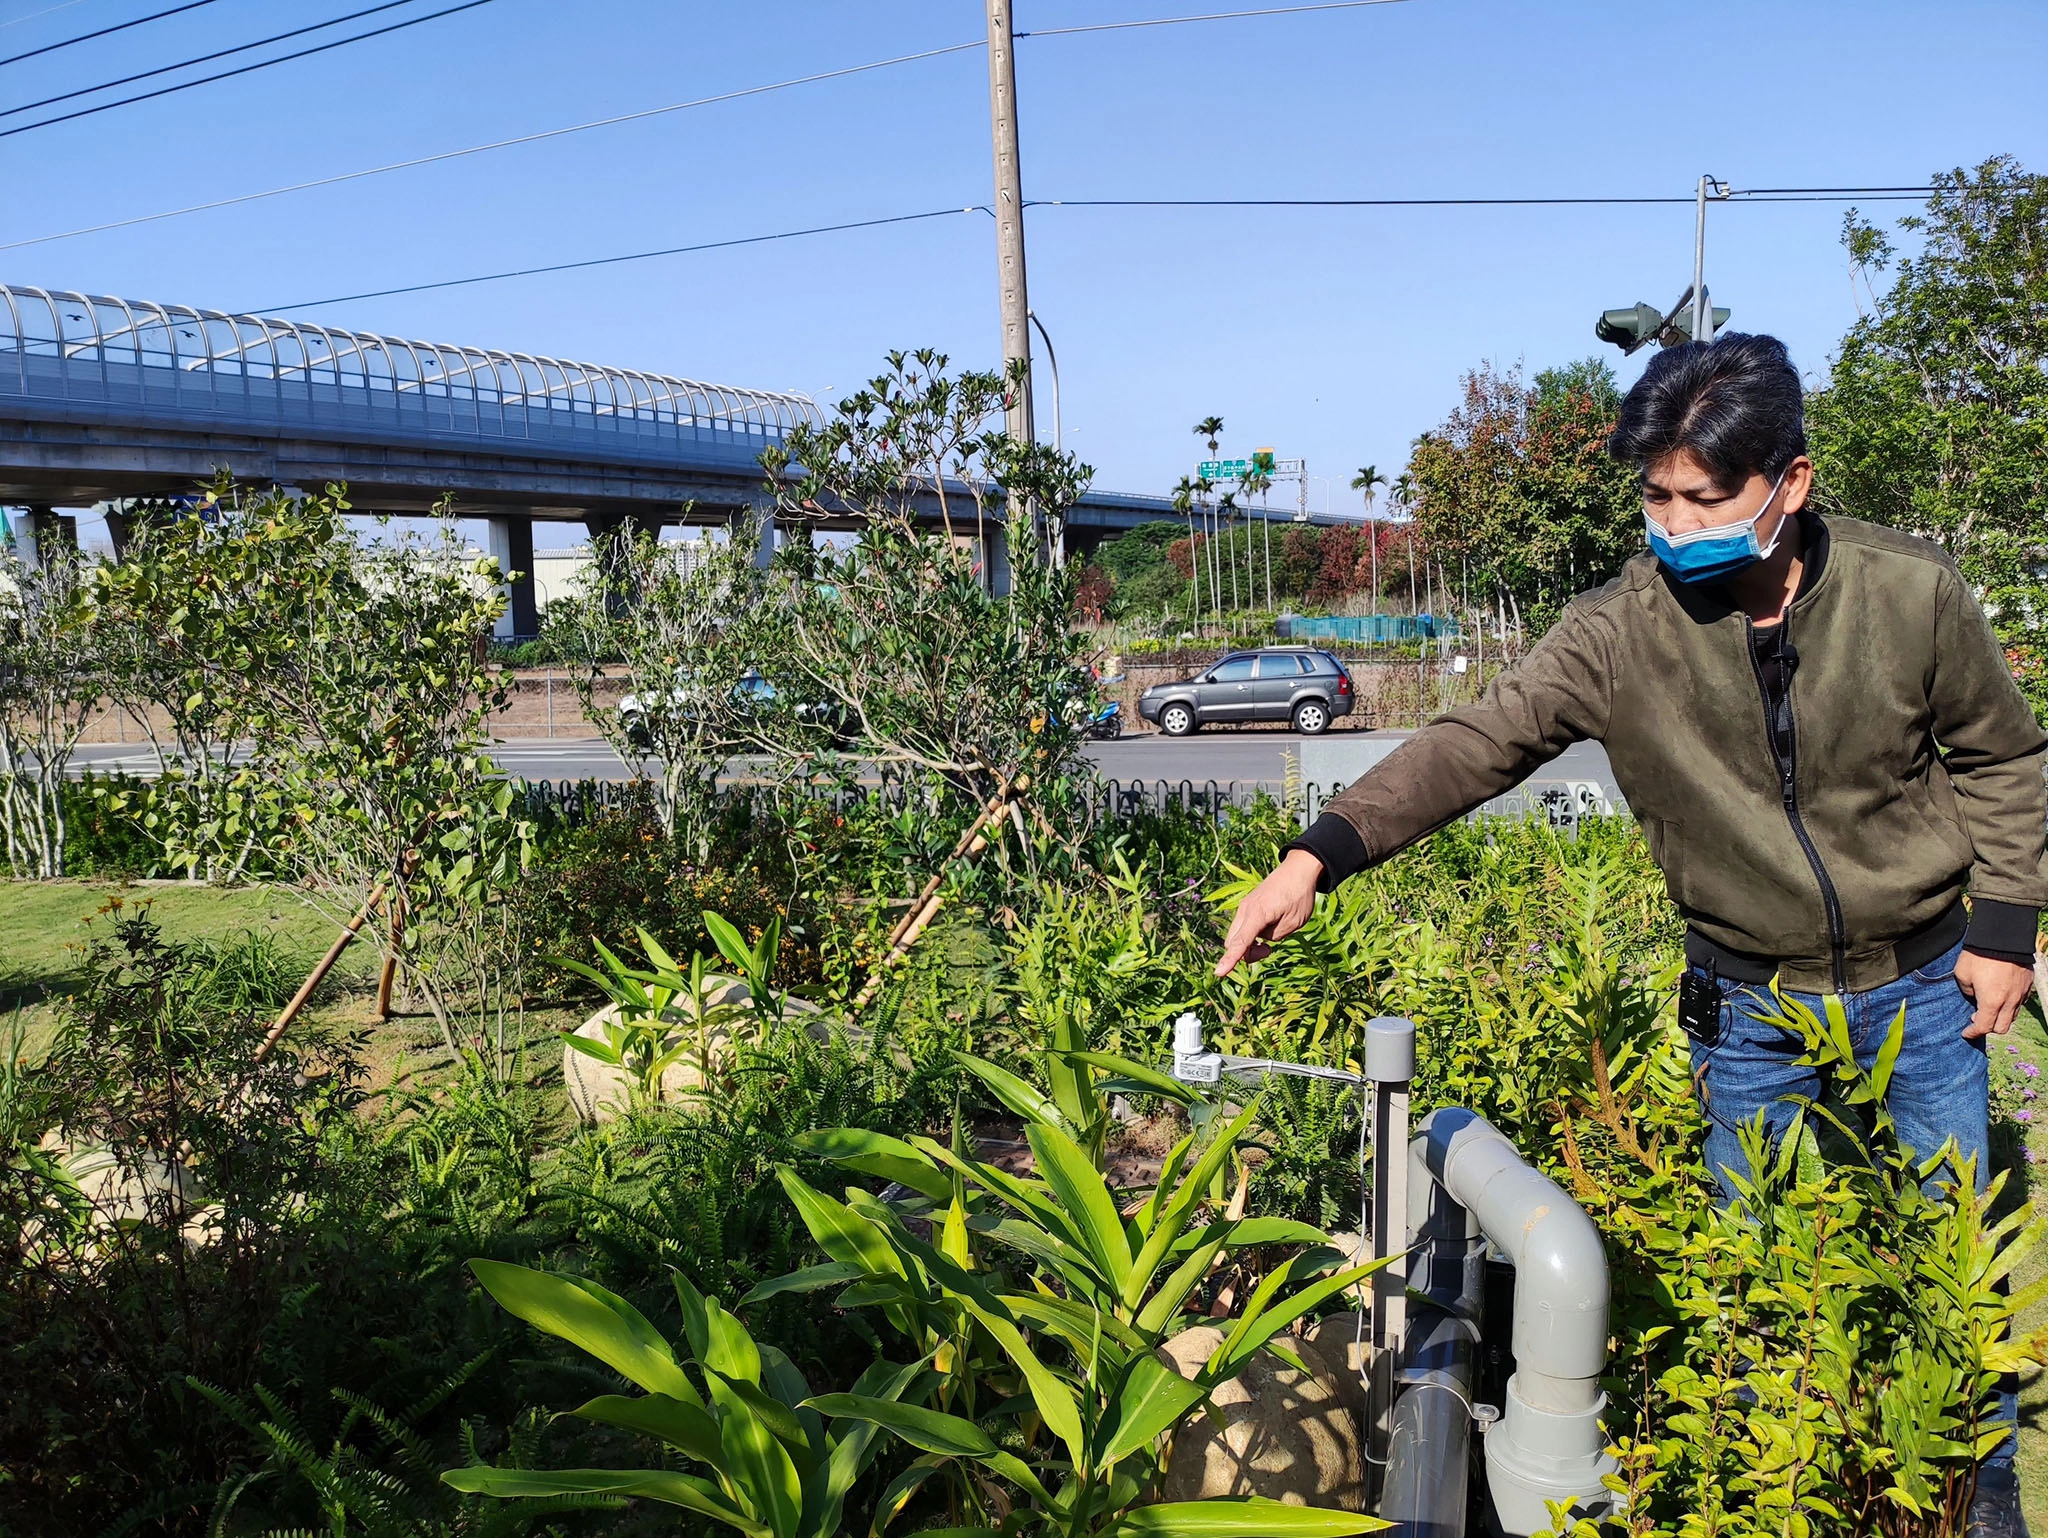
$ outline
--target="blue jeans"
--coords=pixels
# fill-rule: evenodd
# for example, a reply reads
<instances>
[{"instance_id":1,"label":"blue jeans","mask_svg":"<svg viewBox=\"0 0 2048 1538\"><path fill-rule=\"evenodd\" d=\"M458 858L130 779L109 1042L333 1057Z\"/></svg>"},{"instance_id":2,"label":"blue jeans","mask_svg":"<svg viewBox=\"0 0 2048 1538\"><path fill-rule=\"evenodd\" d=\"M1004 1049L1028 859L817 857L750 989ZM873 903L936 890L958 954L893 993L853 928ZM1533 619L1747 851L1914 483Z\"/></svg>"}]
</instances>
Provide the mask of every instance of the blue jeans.
<instances>
[{"instance_id":1,"label":"blue jeans","mask_svg":"<svg viewBox=\"0 0 2048 1538\"><path fill-rule=\"evenodd\" d=\"M1905 1031L1886 1101L1902 1141L1924 1159L1953 1138L1959 1158L1975 1158L1975 1184L1981 1193L1989 1177L1988 1063L1984 1042L1961 1037L1976 1010L1953 976L1963 948L1961 942L1926 966L1879 988L1842 997L1858 1065L1871 1068L1902 1005L1906 1011ZM1705 1156L1729 1200L1734 1196L1726 1171L1749 1174L1735 1128L1762 1110L1772 1135L1782 1134L1797 1110L1784 1097L1822 1098L1822 1071L1797 1065L1805 1047L1796 1035L1769 1020L1779 1010L1768 984L1723 983L1719 1041L1712 1048L1693 1041L1691 1051L1694 1084L1709 1122ZM1783 994L1823 1018L1823 996L1787 991ZM1999 1419L2016 1421L2016 1397L2001 1393ZM2017 1440L2009 1437L1991 1456L1992 1462L2010 1462ZM1928 1185L1946 1184L1952 1175L1944 1168Z\"/></svg>"}]
</instances>

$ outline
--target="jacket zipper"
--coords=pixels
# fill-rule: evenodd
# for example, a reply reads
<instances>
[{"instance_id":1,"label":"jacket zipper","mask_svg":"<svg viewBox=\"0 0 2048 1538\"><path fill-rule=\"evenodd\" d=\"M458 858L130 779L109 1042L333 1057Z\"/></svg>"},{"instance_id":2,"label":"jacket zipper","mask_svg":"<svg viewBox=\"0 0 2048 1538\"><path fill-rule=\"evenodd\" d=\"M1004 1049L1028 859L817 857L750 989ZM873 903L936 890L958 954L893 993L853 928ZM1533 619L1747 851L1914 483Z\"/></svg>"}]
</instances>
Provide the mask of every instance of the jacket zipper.
<instances>
[{"instance_id":1,"label":"jacket zipper","mask_svg":"<svg viewBox=\"0 0 2048 1538\"><path fill-rule=\"evenodd\" d=\"M1845 958L1846 930L1837 891L1806 828L1798 806L1796 791L1797 740L1791 702L1792 676L1785 676L1786 752L1781 759L1769 692L1754 645L1755 625L1745 616L1748 650L1763 707L1767 747L1779 775L1782 803L1790 826L1806 856L1821 893L1829 929L1833 980L1837 996L1846 994ZM1780 646L1789 644L1789 614L1781 620Z\"/></svg>"}]
</instances>

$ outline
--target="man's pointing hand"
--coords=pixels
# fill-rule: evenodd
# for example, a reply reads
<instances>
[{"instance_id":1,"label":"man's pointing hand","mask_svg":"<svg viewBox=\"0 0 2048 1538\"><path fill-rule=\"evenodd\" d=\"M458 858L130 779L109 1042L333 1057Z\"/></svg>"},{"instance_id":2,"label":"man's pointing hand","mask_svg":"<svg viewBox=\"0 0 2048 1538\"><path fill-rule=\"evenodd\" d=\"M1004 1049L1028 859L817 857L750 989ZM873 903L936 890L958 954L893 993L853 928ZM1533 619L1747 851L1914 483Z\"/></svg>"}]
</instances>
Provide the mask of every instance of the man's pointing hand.
<instances>
[{"instance_id":1,"label":"man's pointing hand","mask_svg":"<svg viewBox=\"0 0 2048 1538\"><path fill-rule=\"evenodd\" d=\"M1241 960L1257 961L1269 953L1271 946L1300 928L1312 914L1317 886L1324 868L1314 855L1299 849L1289 851L1278 868L1241 900L1214 972L1219 978L1230 973Z\"/></svg>"}]
</instances>

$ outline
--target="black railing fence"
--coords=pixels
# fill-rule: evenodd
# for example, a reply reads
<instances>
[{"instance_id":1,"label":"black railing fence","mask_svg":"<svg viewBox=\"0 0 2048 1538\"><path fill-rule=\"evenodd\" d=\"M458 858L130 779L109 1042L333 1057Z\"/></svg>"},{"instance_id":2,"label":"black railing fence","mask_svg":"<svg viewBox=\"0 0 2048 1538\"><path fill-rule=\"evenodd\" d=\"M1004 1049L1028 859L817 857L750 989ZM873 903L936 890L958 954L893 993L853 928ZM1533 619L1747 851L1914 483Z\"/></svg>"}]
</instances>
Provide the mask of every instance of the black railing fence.
<instances>
[{"instance_id":1,"label":"black railing fence","mask_svg":"<svg viewBox=\"0 0 2048 1538\"><path fill-rule=\"evenodd\" d=\"M1265 802L1287 809L1305 827L1341 789L1341 785L1297 785L1290 788L1270 782L1231 780L1119 780L1098 778L1073 783L1086 827L1174 814L1217 821ZM927 788L891 779L874 784L847 786L790 786L741 781L720 786L717 793L721 811L736 812L748 803L766 811L801 798L842 811L876 803L886 814L929 804ZM582 826L606 811L622 811L647 798L650 788L643 782L623 780L520 780L520 795L527 816L562 827ZM1585 818L1627 810L1611 793L1592 781L1532 780L1474 810L1470 817L1544 818L1557 828L1572 831Z\"/></svg>"}]
</instances>

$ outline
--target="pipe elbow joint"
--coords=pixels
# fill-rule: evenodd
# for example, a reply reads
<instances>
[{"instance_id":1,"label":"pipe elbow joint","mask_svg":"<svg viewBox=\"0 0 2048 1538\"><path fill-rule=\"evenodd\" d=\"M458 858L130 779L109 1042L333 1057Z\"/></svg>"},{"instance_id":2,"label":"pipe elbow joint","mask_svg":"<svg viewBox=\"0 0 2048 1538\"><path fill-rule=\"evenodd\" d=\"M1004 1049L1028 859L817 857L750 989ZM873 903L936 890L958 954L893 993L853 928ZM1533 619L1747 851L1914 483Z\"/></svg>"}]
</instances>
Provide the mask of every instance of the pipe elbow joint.
<instances>
[{"instance_id":1,"label":"pipe elbow joint","mask_svg":"<svg viewBox=\"0 0 2048 1538\"><path fill-rule=\"evenodd\" d=\"M1512 1351L1527 1385L1547 1379L1596 1379L1606 1366L1609 1285L1604 1245L1594 1221L1555 1183L1528 1165L1505 1136L1470 1111L1445 1109L1427 1119L1428 1159L1433 1172L1453 1198L1473 1214L1486 1237L1514 1263L1516 1274Z\"/></svg>"}]
</instances>

